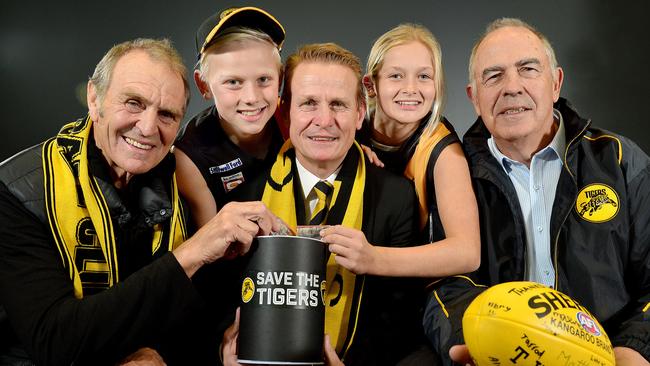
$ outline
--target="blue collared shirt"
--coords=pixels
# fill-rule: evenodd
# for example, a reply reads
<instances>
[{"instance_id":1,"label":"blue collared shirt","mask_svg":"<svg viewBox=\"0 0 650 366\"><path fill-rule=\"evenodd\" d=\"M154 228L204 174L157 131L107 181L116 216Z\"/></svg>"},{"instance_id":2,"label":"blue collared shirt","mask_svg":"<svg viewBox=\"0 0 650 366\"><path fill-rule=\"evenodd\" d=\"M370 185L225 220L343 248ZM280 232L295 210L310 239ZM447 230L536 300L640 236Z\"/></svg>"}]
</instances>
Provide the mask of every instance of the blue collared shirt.
<instances>
[{"instance_id":1,"label":"blue collared shirt","mask_svg":"<svg viewBox=\"0 0 650 366\"><path fill-rule=\"evenodd\" d=\"M558 110L554 110L554 117L558 126L557 132L549 145L536 153L531 159L530 168L525 164L508 158L500 152L491 136L488 140L488 144L491 154L497 159L512 182L517 194L525 225L527 245L526 279L553 287L555 282L555 270L552 262L551 251L550 222L557 184L562 170L563 162L562 158L566 145L566 139L562 117Z\"/></svg>"}]
</instances>

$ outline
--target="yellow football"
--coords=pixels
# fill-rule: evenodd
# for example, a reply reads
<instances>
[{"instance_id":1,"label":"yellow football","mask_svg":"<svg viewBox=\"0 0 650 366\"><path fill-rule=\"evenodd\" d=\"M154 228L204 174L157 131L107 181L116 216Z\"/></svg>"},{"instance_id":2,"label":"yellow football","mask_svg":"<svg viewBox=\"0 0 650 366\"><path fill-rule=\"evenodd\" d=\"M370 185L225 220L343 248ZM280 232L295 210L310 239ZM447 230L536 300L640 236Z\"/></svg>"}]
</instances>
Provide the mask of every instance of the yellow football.
<instances>
[{"instance_id":1,"label":"yellow football","mask_svg":"<svg viewBox=\"0 0 650 366\"><path fill-rule=\"evenodd\" d=\"M495 365L547 365L615 366L615 360L611 343L603 328L587 309L565 294L535 282L508 282L491 287L474 299L466 311L462 319L464 339L476 366Z\"/></svg>"}]
</instances>

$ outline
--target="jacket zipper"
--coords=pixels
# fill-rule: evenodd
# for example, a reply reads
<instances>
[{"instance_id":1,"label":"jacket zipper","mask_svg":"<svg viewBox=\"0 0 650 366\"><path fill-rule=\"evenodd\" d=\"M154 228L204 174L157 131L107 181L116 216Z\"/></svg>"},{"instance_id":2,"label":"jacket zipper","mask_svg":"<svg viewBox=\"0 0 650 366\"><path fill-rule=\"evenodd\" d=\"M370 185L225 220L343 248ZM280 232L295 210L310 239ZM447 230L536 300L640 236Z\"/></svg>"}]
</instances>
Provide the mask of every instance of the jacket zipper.
<instances>
[{"instance_id":1,"label":"jacket zipper","mask_svg":"<svg viewBox=\"0 0 650 366\"><path fill-rule=\"evenodd\" d=\"M557 259L558 257L558 248L559 236L562 228L572 209L569 209L565 215L560 225L554 242L553 259L556 274L555 275L555 284L554 288L559 291L559 280ZM564 160L564 166L571 178L575 185L577 185L577 181L575 176L572 173L568 165L567 157L569 148L573 145L578 138L581 138L586 129L591 125L591 119L589 119L583 128L569 143L565 149Z\"/></svg>"}]
</instances>

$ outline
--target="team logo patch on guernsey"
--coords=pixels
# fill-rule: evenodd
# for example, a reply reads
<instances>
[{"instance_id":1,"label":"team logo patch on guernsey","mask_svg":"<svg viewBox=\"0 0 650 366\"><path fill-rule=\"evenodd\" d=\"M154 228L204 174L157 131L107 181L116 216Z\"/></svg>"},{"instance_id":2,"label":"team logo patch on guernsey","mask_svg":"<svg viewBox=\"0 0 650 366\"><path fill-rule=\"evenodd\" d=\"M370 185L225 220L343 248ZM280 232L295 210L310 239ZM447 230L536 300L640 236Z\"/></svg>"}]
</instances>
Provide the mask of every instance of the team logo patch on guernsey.
<instances>
[{"instance_id":1,"label":"team logo patch on guernsey","mask_svg":"<svg viewBox=\"0 0 650 366\"><path fill-rule=\"evenodd\" d=\"M253 297L255 293L255 286L254 282L250 277L246 277L243 282L242 285L241 296L242 300L244 303L248 303Z\"/></svg>"},{"instance_id":2,"label":"team logo patch on guernsey","mask_svg":"<svg viewBox=\"0 0 650 366\"><path fill-rule=\"evenodd\" d=\"M224 164L217 166L210 167L209 170L210 174L216 174L221 173L235 169L243 165L243 164L240 158L237 158L233 160Z\"/></svg>"},{"instance_id":3,"label":"team logo patch on guernsey","mask_svg":"<svg viewBox=\"0 0 650 366\"><path fill-rule=\"evenodd\" d=\"M576 212L585 220L594 223L600 223L608 221L615 217L619 210L619 198L616 192L610 187L604 184L591 184L586 186L580 191L576 200Z\"/></svg>"},{"instance_id":4,"label":"team logo patch on guernsey","mask_svg":"<svg viewBox=\"0 0 650 366\"><path fill-rule=\"evenodd\" d=\"M240 184L244 182L243 172L239 172L232 175L221 177L221 180L223 184L224 190L227 192L229 192L235 188Z\"/></svg>"}]
</instances>

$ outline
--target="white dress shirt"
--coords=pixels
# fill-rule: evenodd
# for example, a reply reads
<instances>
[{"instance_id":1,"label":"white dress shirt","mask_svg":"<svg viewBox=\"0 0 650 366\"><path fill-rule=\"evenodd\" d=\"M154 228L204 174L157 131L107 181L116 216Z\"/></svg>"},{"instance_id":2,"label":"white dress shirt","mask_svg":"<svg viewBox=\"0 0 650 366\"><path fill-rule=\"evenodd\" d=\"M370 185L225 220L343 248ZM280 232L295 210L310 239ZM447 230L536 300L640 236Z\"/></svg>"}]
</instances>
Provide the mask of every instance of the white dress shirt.
<instances>
[{"instance_id":1,"label":"white dress shirt","mask_svg":"<svg viewBox=\"0 0 650 366\"><path fill-rule=\"evenodd\" d=\"M295 160L298 173L301 184L304 197L305 211L307 217L311 217L318 200L317 196L313 190L314 187L321 179L307 170L296 158ZM339 166L332 174L325 179L327 181L333 185L339 171L341 167Z\"/></svg>"}]
</instances>

